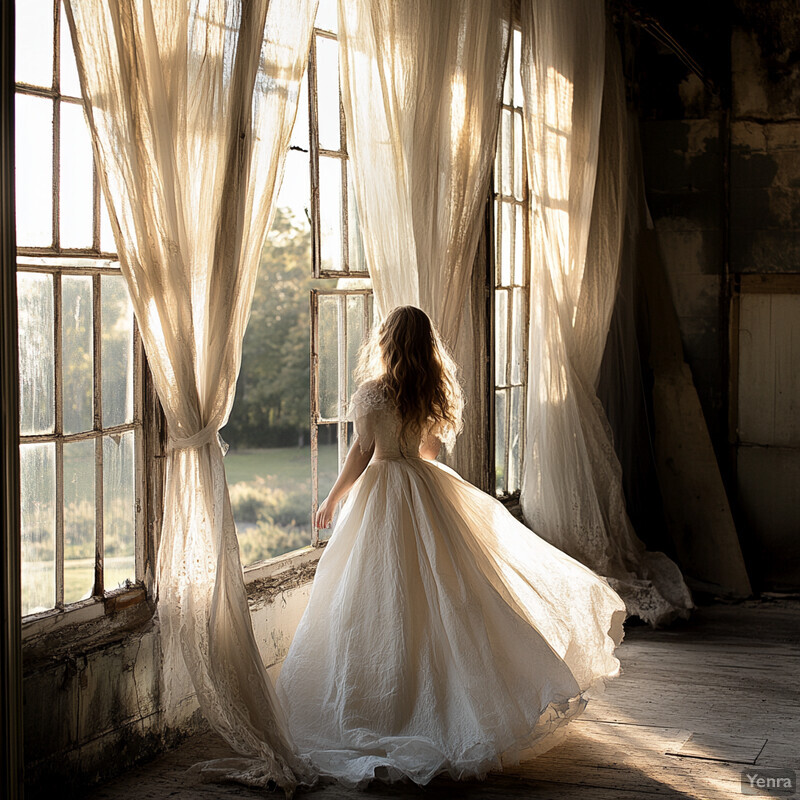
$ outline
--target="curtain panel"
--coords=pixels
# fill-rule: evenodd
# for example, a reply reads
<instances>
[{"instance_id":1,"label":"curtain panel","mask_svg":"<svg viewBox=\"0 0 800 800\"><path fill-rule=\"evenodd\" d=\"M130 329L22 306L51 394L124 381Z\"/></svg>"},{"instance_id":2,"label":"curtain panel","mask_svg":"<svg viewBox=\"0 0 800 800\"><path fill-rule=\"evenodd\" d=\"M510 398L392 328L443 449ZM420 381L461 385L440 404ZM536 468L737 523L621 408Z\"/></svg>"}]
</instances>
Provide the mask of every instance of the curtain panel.
<instances>
[{"instance_id":1,"label":"curtain panel","mask_svg":"<svg viewBox=\"0 0 800 800\"><path fill-rule=\"evenodd\" d=\"M493 162L511 25L509 0L452 0L448 2L377 0L339 0L342 94L358 212L379 318L398 305L417 305L429 314L460 365L466 398L465 431L456 447L463 463L475 464L485 421L472 414L476 392L474 361L475 345L469 291Z\"/></svg>"},{"instance_id":2,"label":"curtain panel","mask_svg":"<svg viewBox=\"0 0 800 800\"><path fill-rule=\"evenodd\" d=\"M693 604L679 568L663 553L647 551L634 532L626 512L619 462L613 447L610 426L595 390L619 282L619 265L624 237L635 237L634 210L627 204L631 177L629 129L619 51L613 31L607 36L603 0L523 0L521 14L523 46L522 69L527 164L531 197L531 301L527 440L521 497L524 518L538 534L605 577L625 600L629 612L656 626L688 613Z\"/></svg>"},{"instance_id":3,"label":"curtain panel","mask_svg":"<svg viewBox=\"0 0 800 800\"><path fill-rule=\"evenodd\" d=\"M290 792L306 768L297 762L283 713L259 655L251 625L218 432L229 418L260 255L279 189L316 11L316 0L207 0L203 2L159 2L155 0L67 0L66 4L97 165L120 259L169 431L164 510L157 566L158 618L162 636L165 715L173 720L181 700L195 691L208 722L246 759L234 766L250 773L252 783L273 778Z\"/></svg>"}]
</instances>

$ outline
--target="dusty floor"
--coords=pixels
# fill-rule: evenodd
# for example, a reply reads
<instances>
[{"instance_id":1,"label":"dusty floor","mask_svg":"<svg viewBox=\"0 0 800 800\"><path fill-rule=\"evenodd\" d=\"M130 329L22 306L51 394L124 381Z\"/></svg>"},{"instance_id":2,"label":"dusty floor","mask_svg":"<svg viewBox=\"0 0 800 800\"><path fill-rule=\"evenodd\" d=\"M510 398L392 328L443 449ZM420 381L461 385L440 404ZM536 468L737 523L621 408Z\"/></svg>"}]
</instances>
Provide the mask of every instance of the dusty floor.
<instances>
[{"instance_id":1,"label":"dusty floor","mask_svg":"<svg viewBox=\"0 0 800 800\"><path fill-rule=\"evenodd\" d=\"M422 788L409 784L386 785L374 780L366 790L354 793L332 784L297 793L296 797L335 798L369 795L398 798L540 798L547 800L612 800L616 798L697 798L701 800L727 800L741 795L742 772L756 768L800 768L800 601L764 598L735 605L716 604L700 608L692 619L660 632L637 626L629 628L618 652L624 673L609 685L605 694L590 703L583 717L572 723L565 741L546 754L505 772L491 774L486 780L459 783L439 778ZM125 800L283 797L282 793L259 792L235 785L192 783L184 770L197 761L231 753L217 737L203 736L84 796L89 800Z\"/></svg>"}]
</instances>

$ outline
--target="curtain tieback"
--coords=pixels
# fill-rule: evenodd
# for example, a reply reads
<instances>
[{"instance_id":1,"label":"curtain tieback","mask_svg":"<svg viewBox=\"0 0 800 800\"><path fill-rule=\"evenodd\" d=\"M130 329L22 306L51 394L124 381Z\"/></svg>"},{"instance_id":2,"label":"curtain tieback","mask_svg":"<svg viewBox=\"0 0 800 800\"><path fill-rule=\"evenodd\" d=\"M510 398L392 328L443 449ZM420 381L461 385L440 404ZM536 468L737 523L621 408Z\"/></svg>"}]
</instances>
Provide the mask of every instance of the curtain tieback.
<instances>
[{"instance_id":1,"label":"curtain tieback","mask_svg":"<svg viewBox=\"0 0 800 800\"><path fill-rule=\"evenodd\" d=\"M212 421L198 432L188 437L183 438L170 436L167 445L167 452L178 450L197 449L211 443L215 438L223 454L227 452L229 446L222 438L216 426L216 422Z\"/></svg>"}]
</instances>

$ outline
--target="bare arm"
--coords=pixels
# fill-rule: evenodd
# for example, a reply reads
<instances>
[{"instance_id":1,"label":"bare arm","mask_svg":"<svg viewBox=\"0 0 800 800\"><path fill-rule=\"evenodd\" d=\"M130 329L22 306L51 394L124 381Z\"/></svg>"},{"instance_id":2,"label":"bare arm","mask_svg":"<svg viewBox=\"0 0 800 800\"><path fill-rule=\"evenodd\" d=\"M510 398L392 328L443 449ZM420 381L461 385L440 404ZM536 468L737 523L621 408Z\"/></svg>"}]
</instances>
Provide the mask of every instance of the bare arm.
<instances>
[{"instance_id":1,"label":"bare arm","mask_svg":"<svg viewBox=\"0 0 800 800\"><path fill-rule=\"evenodd\" d=\"M328 528L337 505L346 495L350 489L366 468L374 452L374 444L363 454L357 436L349 451L342 469L327 498L320 504L315 517L315 524L318 529Z\"/></svg>"},{"instance_id":2,"label":"bare arm","mask_svg":"<svg viewBox=\"0 0 800 800\"><path fill-rule=\"evenodd\" d=\"M435 435L427 434L423 439L419 451L420 457L429 460L435 460L439 454L441 447L441 441Z\"/></svg>"}]
</instances>

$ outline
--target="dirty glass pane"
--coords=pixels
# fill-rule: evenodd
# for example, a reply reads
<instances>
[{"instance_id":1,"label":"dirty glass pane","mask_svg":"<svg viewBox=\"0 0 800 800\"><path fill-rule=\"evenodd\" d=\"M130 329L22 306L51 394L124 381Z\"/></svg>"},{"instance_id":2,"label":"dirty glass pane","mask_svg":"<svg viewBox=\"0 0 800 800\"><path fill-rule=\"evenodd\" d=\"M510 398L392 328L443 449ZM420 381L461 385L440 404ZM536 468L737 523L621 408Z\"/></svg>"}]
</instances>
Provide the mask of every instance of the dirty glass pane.
<instances>
[{"instance_id":1,"label":"dirty glass pane","mask_svg":"<svg viewBox=\"0 0 800 800\"><path fill-rule=\"evenodd\" d=\"M493 172L493 183L494 181L493 191L499 193L501 189L502 156L504 147L502 126L498 126Z\"/></svg>"},{"instance_id":2,"label":"dirty glass pane","mask_svg":"<svg viewBox=\"0 0 800 800\"><path fill-rule=\"evenodd\" d=\"M525 271L524 248L525 233L523 213L523 207L518 205L514 208L515 216L514 241L514 275L513 282L517 285L523 285L525 282Z\"/></svg>"},{"instance_id":3,"label":"dirty glass pane","mask_svg":"<svg viewBox=\"0 0 800 800\"><path fill-rule=\"evenodd\" d=\"M318 327L319 341L319 371L318 375L319 407L321 418L336 419L338 410L338 301L338 296L328 295L318 296L319 304Z\"/></svg>"},{"instance_id":4,"label":"dirty glass pane","mask_svg":"<svg viewBox=\"0 0 800 800\"><path fill-rule=\"evenodd\" d=\"M63 427L64 433L68 434L91 430L93 426L93 369L93 331L92 278L88 276L64 276L62 278L62 385Z\"/></svg>"},{"instance_id":5,"label":"dirty glass pane","mask_svg":"<svg viewBox=\"0 0 800 800\"><path fill-rule=\"evenodd\" d=\"M493 228L494 268L494 281L496 286L501 284L502 254L501 256L502 230L501 201L495 200L493 207Z\"/></svg>"},{"instance_id":6,"label":"dirty glass pane","mask_svg":"<svg viewBox=\"0 0 800 800\"><path fill-rule=\"evenodd\" d=\"M26 615L47 610L55 606L55 443L20 444L21 566L22 598L22 614Z\"/></svg>"},{"instance_id":7,"label":"dirty glass pane","mask_svg":"<svg viewBox=\"0 0 800 800\"><path fill-rule=\"evenodd\" d=\"M347 201L348 223L348 268L350 272L367 272L368 270L357 209L356 197L352 179L352 170L348 168L347 175L348 192Z\"/></svg>"},{"instance_id":8,"label":"dirty glass pane","mask_svg":"<svg viewBox=\"0 0 800 800\"><path fill-rule=\"evenodd\" d=\"M523 378L524 362L523 358L525 341L524 340L527 329L527 322L525 318L525 299L524 290L520 288L512 289L512 322L511 363L511 372L510 383L515 384L520 384Z\"/></svg>"},{"instance_id":9,"label":"dirty glass pane","mask_svg":"<svg viewBox=\"0 0 800 800\"><path fill-rule=\"evenodd\" d=\"M338 42L322 36L316 36L317 97L319 144L322 149L333 150L339 150L341 142L340 127L339 72L338 49Z\"/></svg>"},{"instance_id":10,"label":"dirty glass pane","mask_svg":"<svg viewBox=\"0 0 800 800\"><path fill-rule=\"evenodd\" d=\"M513 143L512 134L512 112L503 108L501 116L501 145L500 174L497 176L500 193L505 196L513 196L513 185L512 181L513 175L512 164L513 154L512 147Z\"/></svg>"},{"instance_id":11,"label":"dirty glass pane","mask_svg":"<svg viewBox=\"0 0 800 800\"><path fill-rule=\"evenodd\" d=\"M51 87L53 75L54 0L18 0L15 4L15 81L41 87Z\"/></svg>"},{"instance_id":12,"label":"dirty glass pane","mask_svg":"<svg viewBox=\"0 0 800 800\"><path fill-rule=\"evenodd\" d=\"M88 249L93 246L93 216L94 204L93 181L93 160L90 135L81 104L61 102L60 138L60 245L64 248L81 248Z\"/></svg>"},{"instance_id":13,"label":"dirty glass pane","mask_svg":"<svg viewBox=\"0 0 800 800\"><path fill-rule=\"evenodd\" d=\"M60 90L62 95L74 97L81 97L80 85L70 30L62 0L61 4L60 39Z\"/></svg>"},{"instance_id":14,"label":"dirty glass pane","mask_svg":"<svg viewBox=\"0 0 800 800\"><path fill-rule=\"evenodd\" d=\"M105 436L103 440L103 505L104 581L105 590L110 591L125 584L127 580L135 582L135 516L134 459L134 432L130 431L122 434Z\"/></svg>"},{"instance_id":15,"label":"dirty glass pane","mask_svg":"<svg viewBox=\"0 0 800 800\"><path fill-rule=\"evenodd\" d=\"M514 148L513 157L514 179L514 196L519 200L524 199L524 176L523 147L523 120L521 112L514 112Z\"/></svg>"},{"instance_id":16,"label":"dirty glass pane","mask_svg":"<svg viewBox=\"0 0 800 800\"><path fill-rule=\"evenodd\" d=\"M368 307L368 330L367 335L369 335L375 323L374 316L374 294L370 294L367 299Z\"/></svg>"},{"instance_id":17,"label":"dirty glass pane","mask_svg":"<svg viewBox=\"0 0 800 800\"><path fill-rule=\"evenodd\" d=\"M524 422L524 417L522 405L522 388L518 386L511 389L510 417L509 448L509 471L506 488L507 492L511 493L520 489L520 452L522 429Z\"/></svg>"},{"instance_id":18,"label":"dirty glass pane","mask_svg":"<svg viewBox=\"0 0 800 800\"><path fill-rule=\"evenodd\" d=\"M355 375L357 364L358 351L365 335L364 312L365 296L361 295L347 296L346 302L347 314L347 377L348 381L347 390L347 402L356 388ZM346 416L347 411L345 407L342 416Z\"/></svg>"},{"instance_id":19,"label":"dirty glass pane","mask_svg":"<svg viewBox=\"0 0 800 800\"><path fill-rule=\"evenodd\" d=\"M15 156L16 190L15 198L17 243L19 247L52 245L52 207L53 117L53 103L50 99L18 94L15 99Z\"/></svg>"},{"instance_id":20,"label":"dirty glass pane","mask_svg":"<svg viewBox=\"0 0 800 800\"><path fill-rule=\"evenodd\" d=\"M318 432L318 495L317 502L318 506L325 499L333 486L339 472L338 453L338 424L319 425ZM333 529L333 523L330 528L318 531L321 540L328 538ZM334 518L334 524L338 515L338 511Z\"/></svg>"},{"instance_id":21,"label":"dirty glass pane","mask_svg":"<svg viewBox=\"0 0 800 800\"><path fill-rule=\"evenodd\" d=\"M92 596L94 583L95 549L95 439L89 439L71 443L65 443L63 448L64 468L64 602L69 604Z\"/></svg>"},{"instance_id":22,"label":"dirty glass pane","mask_svg":"<svg viewBox=\"0 0 800 800\"><path fill-rule=\"evenodd\" d=\"M104 427L111 427L133 421L133 312L124 278L120 276L101 276L102 345L102 418Z\"/></svg>"},{"instance_id":23,"label":"dirty glass pane","mask_svg":"<svg viewBox=\"0 0 800 800\"><path fill-rule=\"evenodd\" d=\"M495 330L495 383L503 386L506 382L507 356L507 349L508 295L506 290L495 289L495 316L494 320Z\"/></svg>"},{"instance_id":24,"label":"dirty glass pane","mask_svg":"<svg viewBox=\"0 0 800 800\"><path fill-rule=\"evenodd\" d=\"M320 247L321 269L342 271L342 184L341 159L332 157L319 157L319 194L320 216Z\"/></svg>"},{"instance_id":25,"label":"dirty glass pane","mask_svg":"<svg viewBox=\"0 0 800 800\"><path fill-rule=\"evenodd\" d=\"M22 435L53 433L55 421L53 276L46 274L19 272L17 276L18 310L18 347L19 359L20 431Z\"/></svg>"},{"instance_id":26,"label":"dirty glass pane","mask_svg":"<svg viewBox=\"0 0 800 800\"><path fill-rule=\"evenodd\" d=\"M505 465L507 446L505 432L506 410L506 390L497 390L495 394L495 490L497 495L507 494L507 487L505 471Z\"/></svg>"},{"instance_id":27,"label":"dirty glass pane","mask_svg":"<svg viewBox=\"0 0 800 800\"><path fill-rule=\"evenodd\" d=\"M502 102L507 105L511 105L513 101L514 82L511 74L511 70L507 68L506 70L504 84ZM511 64L513 58L513 54L510 54L509 65ZM514 41L510 46L514 47Z\"/></svg>"},{"instance_id":28,"label":"dirty glass pane","mask_svg":"<svg viewBox=\"0 0 800 800\"><path fill-rule=\"evenodd\" d=\"M515 208L513 203L501 203L502 226L501 237L501 283L505 286L510 285L512 273L514 250Z\"/></svg>"}]
</instances>

